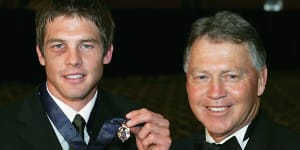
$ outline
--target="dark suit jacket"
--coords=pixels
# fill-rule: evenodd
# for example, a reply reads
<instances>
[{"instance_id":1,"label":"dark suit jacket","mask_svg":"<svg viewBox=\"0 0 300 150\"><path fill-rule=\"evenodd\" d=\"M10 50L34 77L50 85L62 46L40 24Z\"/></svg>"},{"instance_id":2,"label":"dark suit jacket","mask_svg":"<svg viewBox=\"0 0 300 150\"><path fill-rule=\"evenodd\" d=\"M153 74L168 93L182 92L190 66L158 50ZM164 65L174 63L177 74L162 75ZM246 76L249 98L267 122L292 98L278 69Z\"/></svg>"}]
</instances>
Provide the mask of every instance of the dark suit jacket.
<instances>
[{"instance_id":1,"label":"dark suit jacket","mask_svg":"<svg viewBox=\"0 0 300 150\"><path fill-rule=\"evenodd\" d=\"M293 132L286 128L275 123L263 112L259 112L258 116L254 120L249 126L246 134L250 138L246 146L245 150L296 150L300 149L300 135L294 132ZM191 135L191 136L179 139L174 141L171 147L172 150L193 150L197 148L201 140L205 140L205 131L200 131L199 133Z\"/></svg>"},{"instance_id":2,"label":"dark suit jacket","mask_svg":"<svg viewBox=\"0 0 300 150\"><path fill-rule=\"evenodd\" d=\"M3 150L58 150L62 149L60 144L43 108L40 100L38 94L38 90L36 89L32 96L20 101L16 104L10 105L5 106L0 109L0 117L2 118L0 122L0 149ZM130 112L131 110L140 108L140 107L127 98L114 96L109 93L101 89L98 91L98 95L95 106L97 108L95 112L93 110L92 114L95 115L95 125L93 129L92 128L91 138L96 136L102 125L105 120L110 119L116 117L124 117L126 113ZM107 149L121 150L136 149L134 135L129 140L123 143L116 139Z\"/></svg>"}]
</instances>

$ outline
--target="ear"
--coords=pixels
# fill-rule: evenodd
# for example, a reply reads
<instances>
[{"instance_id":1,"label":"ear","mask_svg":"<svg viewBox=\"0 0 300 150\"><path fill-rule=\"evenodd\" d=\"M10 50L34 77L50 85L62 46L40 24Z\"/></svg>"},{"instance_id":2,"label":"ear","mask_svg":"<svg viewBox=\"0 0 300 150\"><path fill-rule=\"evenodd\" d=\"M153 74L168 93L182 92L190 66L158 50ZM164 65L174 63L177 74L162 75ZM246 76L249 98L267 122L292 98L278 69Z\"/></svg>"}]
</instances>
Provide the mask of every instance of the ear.
<instances>
[{"instance_id":1,"label":"ear","mask_svg":"<svg viewBox=\"0 0 300 150\"><path fill-rule=\"evenodd\" d=\"M103 59L103 64L109 64L111 62L113 51L113 45L111 44L109 48L108 49L108 50Z\"/></svg>"},{"instance_id":2,"label":"ear","mask_svg":"<svg viewBox=\"0 0 300 150\"><path fill-rule=\"evenodd\" d=\"M43 54L40 49L38 45L36 45L36 51L38 58L39 61L42 66L45 66L45 59Z\"/></svg>"},{"instance_id":3,"label":"ear","mask_svg":"<svg viewBox=\"0 0 300 150\"><path fill-rule=\"evenodd\" d=\"M267 82L267 75L268 73L266 65L264 68L263 66L263 69L259 72L258 87L257 95L260 96L264 93L266 84Z\"/></svg>"}]
</instances>

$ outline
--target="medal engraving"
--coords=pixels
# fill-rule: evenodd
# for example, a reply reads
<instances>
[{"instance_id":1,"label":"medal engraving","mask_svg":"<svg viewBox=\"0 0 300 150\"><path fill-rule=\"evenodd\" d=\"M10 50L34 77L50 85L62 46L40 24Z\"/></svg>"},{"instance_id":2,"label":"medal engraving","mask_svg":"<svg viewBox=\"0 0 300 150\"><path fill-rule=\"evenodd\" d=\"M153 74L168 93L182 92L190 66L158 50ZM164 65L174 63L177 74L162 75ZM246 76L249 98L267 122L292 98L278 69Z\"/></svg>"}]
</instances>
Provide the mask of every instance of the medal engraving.
<instances>
[{"instance_id":1,"label":"medal engraving","mask_svg":"<svg viewBox=\"0 0 300 150\"><path fill-rule=\"evenodd\" d=\"M130 135L130 128L127 127L125 123L122 123L120 127L118 129L117 135L119 139L123 142L129 139Z\"/></svg>"}]
</instances>

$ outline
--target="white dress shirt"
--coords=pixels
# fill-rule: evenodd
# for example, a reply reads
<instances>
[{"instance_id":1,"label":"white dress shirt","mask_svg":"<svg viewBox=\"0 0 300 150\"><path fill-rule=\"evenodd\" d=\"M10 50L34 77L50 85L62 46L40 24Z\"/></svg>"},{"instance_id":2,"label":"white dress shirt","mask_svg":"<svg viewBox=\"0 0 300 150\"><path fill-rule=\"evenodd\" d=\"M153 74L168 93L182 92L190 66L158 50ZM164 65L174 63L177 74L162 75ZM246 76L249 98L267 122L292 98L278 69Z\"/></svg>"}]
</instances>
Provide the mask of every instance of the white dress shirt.
<instances>
[{"instance_id":1,"label":"white dress shirt","mask_svg":"<svg viewBox=\"0 0 300 150\"><path fill-rule=\"evenodd\" d=\"M206 140L207 142L211 143L222 144L224 143L232 137L235 136L238 142L242 149L243 150L244 150L249 139L249 138L244 140L244 137L246 133L248 127L250 123L248 124L234 133L223 140L217 143L212 137L207 130L207 129L205 130Z\"/></svg>"},{"instance_id":2,"label":"white dress shirt","mask_svg":"<svg viewBox=\"0 0 300 150\"><path fill-rule=\"evenodd\" d=\"M54 97L48 89L48 87L47 86L47 90L52 99L53 99L58 106L60 108L70 121L71 123L75 117L76 114L80 114L84 119L86 123L87 122L89 118L91 112L94 106L96 99L97 95L97 91L91 101L88 103L78 112L55 97ZM63 149L64 150L69 150L69 145L67 142L58 130L50 119L49 117L48 117L59 141ZM87 144L90 138L86 126L84 129L84 140Z\"/></svg>"}]
</instances>

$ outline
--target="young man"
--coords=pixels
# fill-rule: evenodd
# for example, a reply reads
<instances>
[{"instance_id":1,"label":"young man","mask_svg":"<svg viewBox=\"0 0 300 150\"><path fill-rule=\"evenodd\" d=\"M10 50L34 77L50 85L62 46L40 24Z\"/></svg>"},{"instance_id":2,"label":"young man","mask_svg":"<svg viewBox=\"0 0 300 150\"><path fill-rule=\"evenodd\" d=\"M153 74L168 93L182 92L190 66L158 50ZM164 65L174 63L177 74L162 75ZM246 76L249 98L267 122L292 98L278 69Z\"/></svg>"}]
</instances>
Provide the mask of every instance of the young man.
<instances>
[{"instance_id":1,"label":"young man","mask_svg":"<svg viewBox=\"0 0 300 150\"><path fill-rule=\"evenodd\" d=\"M186 88L190 107L195 116L204 126L205 130L184 139L178 140L172 145L172 149L194 149L200 150L204 149L253 150L293 150L299 148L300 137L287 129L272 122L264 112L260 108L260 97L264 92L267 81L266 53L258 34L254 28L245 19L234 13L226 11L221 11L212 16L199 19L193 23L185 52L184 61L184 70L186 74Z\"/></svg>"},{"instance_id":2,"label":"young man","mask_svg":"<svg viewBox=\"0 0 300 150\"><path fill-rule=\"evenodd\" d=\"M110 63L113 53L113 45L114 23L109 10L105 4L100 0L42 0L39 8L36 13L36 51L40 64L45 67L46 75L46 81L38 86L32 96L17 104L12 106L6 106L0 109L0 115L2 118L0 125L1 139L0 150L56 150L61 149L65 150L74 149L78 150L123 149L138 149L142 150L151 149L168 150L171 143L169 128L169 122L161 115L136 105L129 100L121 97L114 96L103 90L99 87L99 82L102 78L103 68L104 64ZM79 122L79 128L76 122Z\"/></svg>"}]
</instances>

